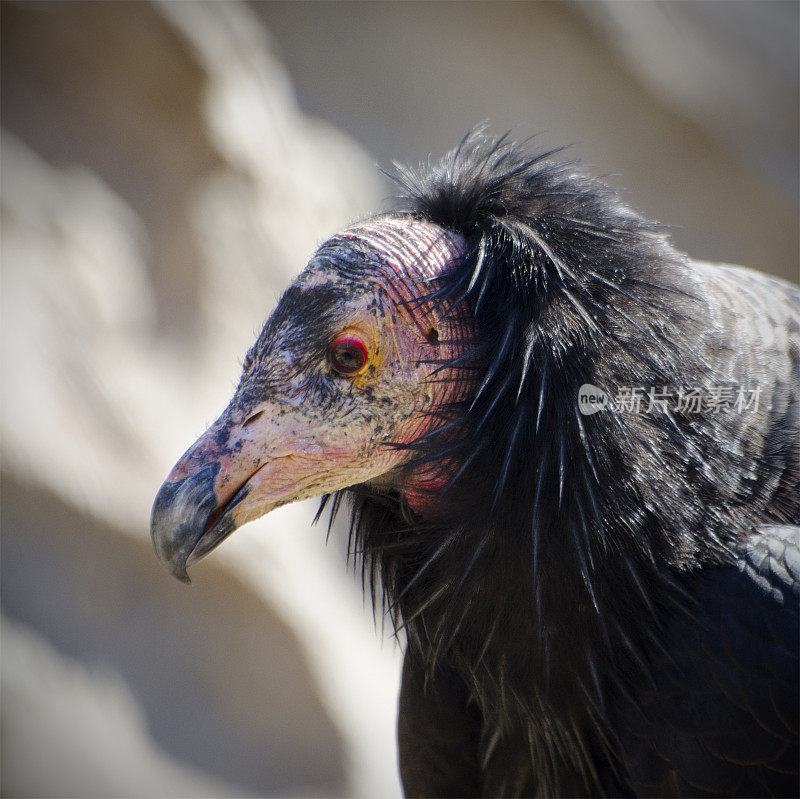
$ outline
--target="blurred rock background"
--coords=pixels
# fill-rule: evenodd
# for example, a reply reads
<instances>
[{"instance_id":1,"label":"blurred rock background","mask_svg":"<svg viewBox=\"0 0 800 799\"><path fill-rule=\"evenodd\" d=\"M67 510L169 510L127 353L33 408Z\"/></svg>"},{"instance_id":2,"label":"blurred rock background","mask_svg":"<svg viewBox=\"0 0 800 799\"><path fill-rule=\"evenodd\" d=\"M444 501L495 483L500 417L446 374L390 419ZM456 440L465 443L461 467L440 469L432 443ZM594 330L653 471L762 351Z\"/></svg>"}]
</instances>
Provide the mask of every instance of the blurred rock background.
<instances>
[{"instance_id":1,"label":"blurred rock background","mask_svg":"<svg viewBox=\"0 0 800 799\"><path fill-rule=\"evenodd\" d=\"M336 530L326 548L324 528L310 526L314 503L286 507L240 530L195 571L191 590L170 580L149 550L148 519L154 493L176 458L227 402L238 377L239 361L281 291L321 241L346 223L382 207L391 190L375 167L441 154L484 118L495 132L537 133L541 147L571 142L571 154L622 188L634 206L673 226L673 239L695 257L742 263L798 280L798 4L794 2L678 3L386 3L2 2L0 12L2 370L0 519L2 612L0 752L3 796L398 796L393 733L400 650L365 607Z\"/></svg>"}]
</instances>

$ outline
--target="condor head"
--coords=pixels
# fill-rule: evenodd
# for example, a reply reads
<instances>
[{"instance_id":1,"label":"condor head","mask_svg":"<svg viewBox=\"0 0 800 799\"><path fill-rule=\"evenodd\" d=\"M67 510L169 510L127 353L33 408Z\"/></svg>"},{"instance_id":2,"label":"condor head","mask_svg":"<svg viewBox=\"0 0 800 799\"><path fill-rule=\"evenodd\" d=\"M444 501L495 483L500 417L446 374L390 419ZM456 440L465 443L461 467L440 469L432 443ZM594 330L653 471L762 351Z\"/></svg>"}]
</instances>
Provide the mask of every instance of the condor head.
<instances>
[{"instance_id":1,"label":"condor head","mask_svg":"<svg viewBox=\"0 0 800 799\"><path fill-rule=\"evenodd\" d=\"M158 492L152 512L151 533L156 553L167 569L180 579L188 582L187 567L216 547L239 526L284 504L369 482L394 486L406 493L410 506L421 508L436 478L429 470L409 468L410 452L406 445L424 435L445 408L453 404L463 384L454 365L470 336L470 319L466 308L438 305L429 299L432 285L461 261L465 247L463 239L427 222L401 217L384 217L347 230L325 243L282 298L246 357L241 380L233 398L218 420L184 453Z\"/></svg>"}]
</instances>

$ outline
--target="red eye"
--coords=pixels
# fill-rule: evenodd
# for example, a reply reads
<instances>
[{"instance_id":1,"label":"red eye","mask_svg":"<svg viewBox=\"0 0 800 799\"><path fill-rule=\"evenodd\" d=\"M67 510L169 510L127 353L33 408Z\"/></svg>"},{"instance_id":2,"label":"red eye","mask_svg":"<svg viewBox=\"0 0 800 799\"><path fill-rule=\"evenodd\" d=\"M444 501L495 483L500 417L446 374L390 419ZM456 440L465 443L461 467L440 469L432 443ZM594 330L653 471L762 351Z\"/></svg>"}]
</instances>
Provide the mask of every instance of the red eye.
<instances>
[{"instance_id":1,"label":"red eye","mask_svg":"<svg viewBox=\"0 0 800 799\"><path fill-rule=\"evenodd\" d=\"M338 336L330 345L328 351L329 360L333 368L340 374L350 376L360 373L366 366L368 359L368 354L366 346L360 338L352 334Z\"/></svg>"}]
</instances>

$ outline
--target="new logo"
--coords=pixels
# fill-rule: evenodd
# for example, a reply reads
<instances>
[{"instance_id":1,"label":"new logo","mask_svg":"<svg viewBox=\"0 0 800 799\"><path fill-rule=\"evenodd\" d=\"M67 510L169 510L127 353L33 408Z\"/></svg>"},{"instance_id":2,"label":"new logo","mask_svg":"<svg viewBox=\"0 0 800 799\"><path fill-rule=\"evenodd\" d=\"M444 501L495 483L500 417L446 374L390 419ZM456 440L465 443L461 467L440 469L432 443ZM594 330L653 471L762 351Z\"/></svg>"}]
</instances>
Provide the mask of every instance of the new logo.
<instances>
[{"instance_id":1,"label":"new logo","mask_svg":"<svg viewBox=\"0 0 800 799\"><path fill-rule=\"evenodd\" d=\"M579 388L578 395L578 407L581 414L586 415L591 415L606 408L609 404L609 398L606 392L602 389L589 383L583 385Z\"/></svg>"}]
</instances>

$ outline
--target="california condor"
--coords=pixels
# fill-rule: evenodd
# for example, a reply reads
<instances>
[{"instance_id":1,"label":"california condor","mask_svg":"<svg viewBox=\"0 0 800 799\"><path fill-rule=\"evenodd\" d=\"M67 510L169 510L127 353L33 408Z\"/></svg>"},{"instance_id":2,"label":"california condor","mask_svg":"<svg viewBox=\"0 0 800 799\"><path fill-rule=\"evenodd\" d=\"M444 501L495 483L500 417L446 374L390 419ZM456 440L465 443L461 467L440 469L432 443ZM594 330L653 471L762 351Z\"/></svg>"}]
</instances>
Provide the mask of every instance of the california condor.
<instances>
[{"instance_id":1,"label":"california condor","mask_svg":"<svg viewBox=\"0 0 800 799\"><path fill-rule=\"evenodd\" d=\"M663 229L629 209L610 188L549 153L534 155L507 140L471 134L439 163L398 172L403 194L394 211L355 224L325 242L280 301L245 359L241 381L228 408L177 463L154 501L151 537L160 560L178 578L242 524L288 502L323 494L322 507L350 506L350 551L362 564L364 583L407 639L399 713L400 768L408 796L793 796L798 794L798 599L800 595L800 292L783 282L743 268L695 262L673 248Z\"/></svg>"}]
</instances>

